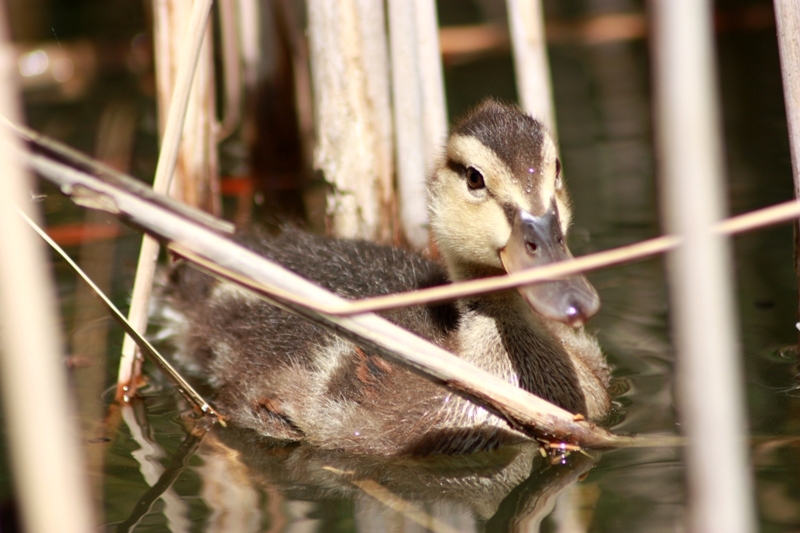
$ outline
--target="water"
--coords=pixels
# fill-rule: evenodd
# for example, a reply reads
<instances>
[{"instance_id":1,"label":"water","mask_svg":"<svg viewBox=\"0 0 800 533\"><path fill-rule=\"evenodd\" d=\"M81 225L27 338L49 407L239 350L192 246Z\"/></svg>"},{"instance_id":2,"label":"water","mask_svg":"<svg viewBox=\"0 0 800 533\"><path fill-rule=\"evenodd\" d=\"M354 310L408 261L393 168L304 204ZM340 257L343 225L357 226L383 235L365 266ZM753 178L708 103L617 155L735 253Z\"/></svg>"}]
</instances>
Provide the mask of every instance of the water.
<instances>
[{"instance_id":1,"label":"water","mask_svg":"<svg viewBox=\"0 0 800 533\"><path fill-rule=\"evenodd\" d=\"M250 434L216 428L199 443L186 431L192 421L171 388L156 378L136 405L107 410L112 394L82 388L81 373L92 366L75 370L85 412L105 415L102 434L93 424L85 425L91 472L102 501L101 509L106 530L178 531L422 531L426 528L461 531L552 531L683 531L687 505L681 447L668 446L542 457L534 446L521 446L469 457L390 460L325 453L303 446L279 446L254 439ZM588 46L576 42L553 45L551 56L562 160L576 215L569 242L576 256L634 242L659 234L646 43L639 40ZM751 442L750 447L761 532L800 530L800 415L796 315L790 227L782 226L735 238L734 245L740 335ZM654 258L591 274L604 306L587 327L596 332L614 370L615 411L611 424L617 433L679 433L681 412L674 399L674 353L669 330L669 309L663 259ZM792 186L774 26L722 30L718 37L730 208L736 214L790 199ZM514 98L510 57L499 54L449 66L446 76L451 116L456 116L486 93ZM32 125L59 133L91 152L91 134L75 126L96 113L90 106L30 106ZM123 307L132 279L138 237L124 229L114 252L112 292ZM549 2L548 15L568 18L580 14L640 8L635 2ZM152 112L147 99L138 94L144 117L138 128L136 171L152 174ZM75 281L55 260L68 335L74 336ZM46 212L68 221L82 215L55 193L44 202ZM472 22L480 11L461 13L452 2L442 4L442 21ZM12 496L6 462L0 471L0 498L7 504ZM112 358L120 351L120 331L113 326L104 346ZM719 5L729 13L745 4L763 8L770 2L730 2ZM110 386L116 369L111 363L101 370Z\"/></svg>"}]
</instances>

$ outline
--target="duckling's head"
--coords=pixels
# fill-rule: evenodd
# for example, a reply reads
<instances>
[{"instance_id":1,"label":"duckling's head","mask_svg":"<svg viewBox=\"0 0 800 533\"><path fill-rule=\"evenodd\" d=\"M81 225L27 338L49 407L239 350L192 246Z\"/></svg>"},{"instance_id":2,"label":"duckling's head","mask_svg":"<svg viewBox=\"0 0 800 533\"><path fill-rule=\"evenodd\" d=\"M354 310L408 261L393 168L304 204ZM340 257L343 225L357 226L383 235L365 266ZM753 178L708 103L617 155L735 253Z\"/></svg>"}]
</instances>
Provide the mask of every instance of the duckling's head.
<instances>
[{"instance_id":1,"label":"duckling's head","mask_svg":"<svg viewBox=\"0 0 800 533\"><path fill-rule=\"evenodd\" d=\"M568 195L564 186L555 144L541 123L513 107L488 99L452 128L442 163L430 180L428 189L429 221L438 247L454 279L466 279L519 270L571 258L564 239L572 216ZM595 290L582 275L521 288L520 292L537 314L578 327L599 310L599 299Z\"/></svg>"}]
</instances>

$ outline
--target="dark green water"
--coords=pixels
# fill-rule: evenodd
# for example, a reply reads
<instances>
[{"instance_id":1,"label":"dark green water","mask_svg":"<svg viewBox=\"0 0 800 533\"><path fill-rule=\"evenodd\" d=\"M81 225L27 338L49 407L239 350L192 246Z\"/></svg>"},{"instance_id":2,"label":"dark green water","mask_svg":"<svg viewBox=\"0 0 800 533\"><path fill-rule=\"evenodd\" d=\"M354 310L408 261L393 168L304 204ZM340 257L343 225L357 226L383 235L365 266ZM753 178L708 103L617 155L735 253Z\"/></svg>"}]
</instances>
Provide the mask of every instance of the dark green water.
<instances>
[{"instance_id":1,"label":"dark green water","mask_svg":"<svg viewBox=\"0 0 800 533\"><path fill-rule=\"evenodd\" d=\"M198 444L187 434L184 410L174 393L156 379L141 402L107 416L105 438L86 443L97 463L91 469L102 499L103 522L107 530L174 531L422 531L426 529L390 507L384 490L415 505L425 515L460 531L547 531L647 532L684 530L687 502L681 449L673 447L619 450L590 456L579 455L544 459L530 446L470 457L391 461L323 453L304 447L273 447L231 430L215 430ZM574 201L575 223L569 240L576 256L638 241L659 234L649 89L647 44L643 39L589 46L563 43L552 46L551 59L563 166ZM789 225L737 237L734 242L740 338L751 439L750 451L761 532L800 531L800 412L798 368L795 290ZM670 338L667 290L662 259L652 259L591 274L603 302L601 313L587 325L599 338L614 369L617 410L613 430L624 433L679 433L680 416L673 393L674 350ZM741 213L792 198L791 174L774 26L730 28L717 34L731 213ZM95 132L80 125L95 124L100 106L113 94L134 103L140 111L133 171L144 176L152 174L155 153L152 102L124 72L114 72L100 79L92 100L57 105L30 100L28 109L31 125L60 135L90 153ZM449 66L445 75L452 117L488 93L514 99L512 63L508 55L496 54ZM113 287L116 302L125 307L136 258L137 236L126 230L116 244ZM608 1L547 3L548 15L563 19L591 13L639 10L638 2ZM69 338L81 327L73 325L75 282L58 261L54 263ZM482 17L477 5L449 1L440 4L442 23L470 23ZM44 203L47 215L61 223L83 217L68 201L53 193ZM769 7L770 2L728 1L719 5L727 14L748 6ZM106 349L112 361L120 349L121 333L112 325ZM104 413L113 394L91 395L88 402ZM0 488L6 504L13 495L4 463ZM75 25L95 28L97 15L92 2L85 2L89 19ZM144 17L123 25L132 36L144 28ZM105 372L110 387L116 371L113 361ZM169 487L152 498L152 485Z\"/></svg>"}]
</instances>

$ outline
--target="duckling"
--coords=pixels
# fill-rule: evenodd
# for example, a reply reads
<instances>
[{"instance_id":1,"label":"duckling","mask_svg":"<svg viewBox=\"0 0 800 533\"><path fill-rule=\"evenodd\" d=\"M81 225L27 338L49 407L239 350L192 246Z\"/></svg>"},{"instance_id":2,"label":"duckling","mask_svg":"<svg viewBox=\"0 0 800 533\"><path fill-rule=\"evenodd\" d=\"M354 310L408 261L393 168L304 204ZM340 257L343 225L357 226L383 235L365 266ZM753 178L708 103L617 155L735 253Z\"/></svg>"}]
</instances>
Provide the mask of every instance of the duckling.
<instances>
[{"instance_id":1,"label":"duckling","mask_svg":"<svg viewBox=\"0 0 800 533\"><path fill-rule=\"evenodd\" d=\"M319 447L357 453L392 455L462 454L488 450L527 438L487 410L318 326L291 315L232 284L216 280L182 264L173 270L165 296L178 362L186 372L212 388L215 405L234 424L275 440L308 442ZM427 183L429 226L444 265L408 251L367 242L316 236L289 227L276 237L239 235L241 244L344 297L353 299L430 287L454 281L499 275L572 257L564 241L571 218L571 209L554 143L542 124L514 107L488 99L452 128L443 159ZM600 420L609 411L609 369L596 340L581 327L600 308L597 293L582 275L444 304L384 312L385 318L454 353L489 372L590 420Z\"/></svg>"}]
</instances>

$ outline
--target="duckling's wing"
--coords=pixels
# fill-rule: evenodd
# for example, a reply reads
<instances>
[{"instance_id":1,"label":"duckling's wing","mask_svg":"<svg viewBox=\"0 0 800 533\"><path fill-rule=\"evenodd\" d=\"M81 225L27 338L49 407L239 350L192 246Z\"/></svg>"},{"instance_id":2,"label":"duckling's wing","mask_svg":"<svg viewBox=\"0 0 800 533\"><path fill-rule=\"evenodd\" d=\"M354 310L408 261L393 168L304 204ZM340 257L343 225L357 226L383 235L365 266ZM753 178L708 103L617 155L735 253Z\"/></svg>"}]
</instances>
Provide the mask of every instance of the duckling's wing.
<instances>
[{"instance_id":1,"label":"duckling's wing","mask_svg":"<svg viewBox=\"0 0 800 533\"><path fill-rule=\"evenodd\" d=\"M251 428L266 436L291 440L306 439L321 445L362 451L395 452L403 445L403 435L391 436L395 432L408 433L407 428L418 423L431 403L442 399L442 390L421 378L395 366L327 330L269 304L238 286L214 279L184 264L173 269L164 297L172 325L177 362L186 371L214 389L216 406L238 426ZM413 253L368 242L320 237L296 230L287 230L277 237L239 236L240 243L293 271L346 298L353 299L418 289L448 282L442 266ZM390 311L384 315L394 323L447 348L448 335L456 329L459 317L455 305L445 304ZM383 435L379 438L361 439L362 434Z\"/></svg>"}]
</instances>

